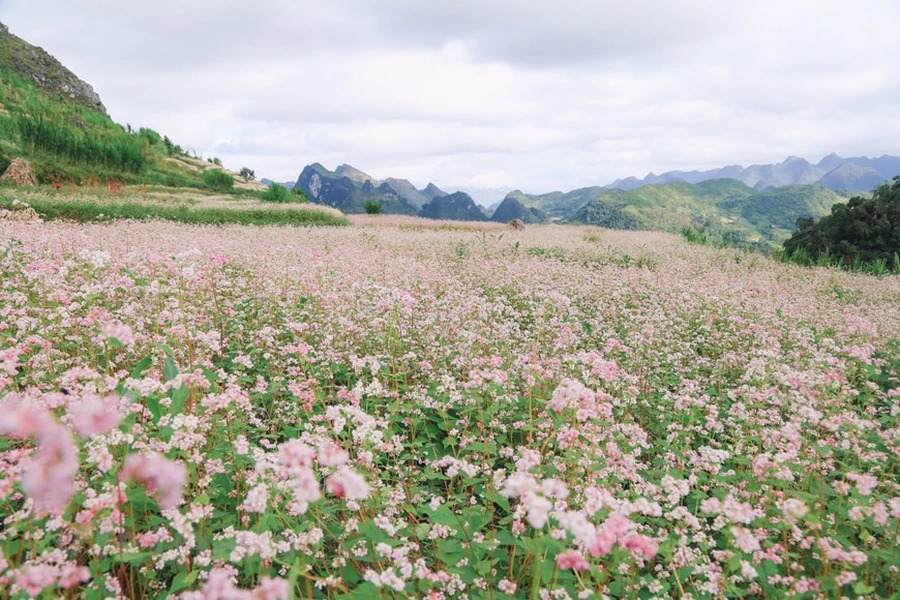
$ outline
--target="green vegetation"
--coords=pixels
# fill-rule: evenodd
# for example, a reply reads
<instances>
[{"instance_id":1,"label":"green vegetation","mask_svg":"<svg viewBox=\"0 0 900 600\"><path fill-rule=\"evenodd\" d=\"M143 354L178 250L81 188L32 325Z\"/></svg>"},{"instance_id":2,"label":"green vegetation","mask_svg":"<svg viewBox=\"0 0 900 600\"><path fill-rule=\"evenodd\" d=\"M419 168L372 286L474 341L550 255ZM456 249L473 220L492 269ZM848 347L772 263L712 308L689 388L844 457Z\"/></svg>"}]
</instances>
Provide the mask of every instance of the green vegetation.
<instances>
[{"instance_id":1,"label":"green vegetation","mask_svg":"<svg viewBox=\"0 0 900 600\"><path fill-rule=\"evenodd\" d=\"M375 214L379 214L381 211L381 203L374 199L370 198L365 200L363 208L364 208L366 214L374 215Z\"/></svg>"},{"instance_id":2,"label":"green vegetation","mask_svg":"<svg viewBox=\"0 0 900 600\"><path fill-rule=\"evenodd\" d=\"M62 98L37 86L30 80L0 65L0 168L5 169L12 158L23 157L31 163L39 183L60 186L86 185L112 180L122 184L143 184L198 188L210 188L203 174L214 167L187 157L181 147L152 129L143 127L136 130L116 124L106 115L83 104ZM224 190L223 178L215 189Z\"/></svg>"},{"instance_id":3,"label":"green vegetation","mask_svg":"<svg viewBox=\"0 0 900 600\"><path fill-rule=\"evenodd\" d=\"M876 274L885 274L893 270L900 274L900 175L892 183L879 186L870 198L859 196L850 199L846 204L838 203L831 206L831 213L817 221L802 218L797 220L797 230L783 245L785 259L805 265L833 265Z\"/></svg>"},{"instance_id":4,"label":"green vegetation","mask_svg":"<svg viewBox=\"0 0 900 600\"><path fill-rule=\"evenodd\" d=\"M61 123L40 116L18 115L17 120L19 138L27 151L31 154L42 152L48 155L60 158L67 162L90 166L100 166L107 170L117 170L132 173L139 173L144 170L147 160L144 151L146 137L123 133L111 132L102 137L86 135L69 125Z\"/></svg>"},{"instance_id":5,"label":"green vegetation","mask_svg":"<svg viewBox=\"0 0 900 600\"><path fill-rule=\"evenodd\" d=\"M235 181L233 177L224 171L219 169L210 169L203 172L202 177L204 184L210 189L216 191L229 191L233 189Z\"/></svg>"},{"instance_id":6,"label":"green vegetation","mask_svg":"<svg viewBox=\"0 0 900 600\"><path fill-rule=\"evenodd\" d=\"M255 180L255 171L247 167L242 167L239 172L239 176L248 181Z\"/></svg>"},{"instance_id":7,"label":"green vegetation","mask_svg":"<svg viewBox=\"0 0 900 600\"><path fill-rule=\"evenodd\" d=\"M293 187L290 191L294 197L294 201L300 203L305 203L309 202L308 197L304 191L304 190L298 187Z\"/></svg>"},{"instance_id":8,"label":"green vegetation","mask_svg":"<svg viewBox=\"0 0 900 600\"><path fill-rule=\"evenodd\" d=\"M552 194L525 198L533 205L540 205L543 201L550 212L577 199L590 198L565 220L572 223L589 224L610 228L659 230L684 233L705 238L705 243L770 250L789 236L796 218L825 215L832 204L844 199L820 185L799 185L758 192L736 180L723 179L702 182L697 184L677 183L644 186L628 191L598 188L586 188L558 196Z\"/></svg>"},{"instance_id":9,"label":"green vegetation","mask_svg":"<svg viewBox=\"0 0 900 600\"><path fill-rule=\"evenodd\" d=\"M279 184L272 184L261 194L260 199L265 202L276 203L289 203L295 201L295 196L290 193L285 187Z\"/></svg>"}]
</instances>

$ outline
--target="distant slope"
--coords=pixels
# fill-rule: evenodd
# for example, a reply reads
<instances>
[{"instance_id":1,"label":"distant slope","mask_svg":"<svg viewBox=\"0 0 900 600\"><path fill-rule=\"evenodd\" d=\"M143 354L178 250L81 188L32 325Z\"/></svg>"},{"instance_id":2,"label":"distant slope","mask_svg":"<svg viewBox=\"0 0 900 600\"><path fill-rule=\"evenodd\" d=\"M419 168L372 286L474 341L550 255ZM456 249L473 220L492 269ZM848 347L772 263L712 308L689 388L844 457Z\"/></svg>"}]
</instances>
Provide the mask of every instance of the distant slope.
<instances>
[{"instance_id":1,"label":"distant slope","mask_svg":"<svg viewBox=\"0 0 900 600\"><path fill-rule=\"evenodd\" d=\"M779 163L744 167L735 165L704 171L671 171L658 175L651 172L642 179L631 177L617 180L605 187L615 189L632 190L644 185L678 182L697 183L708 180L727 178L735 179L758 190L789 185L817 183L832 190L870 191L876 186L900 174L900 157L884 155L878 158L858 157L843 158L835 154L830 154L815 164L798 157L790 157Z\"/></svg>"},{"instance_id":2,"label":"distant slope","mask_svg":"<svg viewBox=\"0 0 900 600\"><path fill-rule=\"evenodd\" d=\"M527 224L536 224L549 222L550 219L546 212L536 207L527 207L514 197L508 196L496 207L491 216L490 220L503 223L508 223L513 220L518 219Z\"/></svg>"},{"instance_id":3,"label":"distant slope","mask_svg":"<svg viewBox=\"0 0 900 600\"><path fill-rule=\"evenodd\" d=\"M568 218L565 222L595 225L623 229L647 229L678 231L684 227L699 227L721 235L732 241L769 244L781 242L790 235L798 218L819 217L828 213L834 203L846 202L844 198L818 184L794 185L759 192L735 180L726 179L690 184L681 182L646 186L627 191L618 189L604 190L596 194Z\"/></svg>"},{"instance_id":4,"label":"distant slope","mask_svg":"<svg viewBox=\"0 0 900 600\"><path fill-rule=\"evenodd\" d=\"M304 168L293 187L300 187L312 201L338 208L345 212L356 213L363 213L365 200L374 199L382 204L382 212L398 214L416 214L420 208L435 197L447 194L431 183L420 191L406 179L390 178L380 181L347 164L340 165L332 172L319 163L314 163Z\"/></svg>"},{"instance_id":5,"label":"distant slope","mask_svg":"<svg viewBox=\"0 0 900 600\"><path fill-rule=\"evenodd\" d=\"M454 193L435 197L420 210L419 215L427 218L472 221L484 221L488 218L469 195L463 192Z\"/></svg>"},{"instance_id":6,"label":"distant slope","mask_svg":"<svg viewBox=\"0 0 900 600\"><path fill-rule=\"evenodd\" d=\"M829 214L832 206L841 203L846 203L846 199L818 184L810 185L791 185L755 194L743 200L727 199L719 203L719 207L725 214L741 216L753 229L769 239L780 242L787 238L796 229L797 218L816 218Z\"/></svg>"}]
</instances>

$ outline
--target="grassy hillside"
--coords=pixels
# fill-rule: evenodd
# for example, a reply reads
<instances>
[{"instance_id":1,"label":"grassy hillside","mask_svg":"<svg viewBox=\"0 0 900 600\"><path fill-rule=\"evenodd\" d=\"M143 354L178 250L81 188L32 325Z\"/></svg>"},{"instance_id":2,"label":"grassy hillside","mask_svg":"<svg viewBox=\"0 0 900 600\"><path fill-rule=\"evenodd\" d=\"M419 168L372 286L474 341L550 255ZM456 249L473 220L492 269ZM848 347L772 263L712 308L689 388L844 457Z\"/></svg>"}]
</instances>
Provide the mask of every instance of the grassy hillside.
<instances>
[{"instance_id":1,"label":"grassy hillside","mask_svg":"<svg viewBox=\"0 0 900 600\"><path fill-rule=\"evenodd\" d=\"M585 188L549 200L556 208L576 198L586 200L579 208L562 220L572 223L589 224L622 229L644 229L679 231L685 228L701 229L732 244L754 244L769 246L780 243L790 235L798 218L817 217L827 214L833 204L845 201L841 196L819 185L795 185L759 192L735 180L723 179L706 181L698 184L676 183L643 186L629 191L615 189ZM531 204L540 206L547 196L530 197Z\"/></svg>"},{"instance_id":2,"label":"grassy hillside","mask_svg":"<svg viewBox=\"0 0 900 600\"><path fill-rule=\"evenodd\" d=\"M31 162L40 184L82 184L90 181L111 179L123 183L142 183L201 188L207 186L202 175L205 168L190 164L189 159L174 142L150 129L130 130L116 123L103 113L74 101L66 101L38 87L31 81L9 70L0 69L0 168L4 169L13 157L23 157Z\"/></svg>"},{"instance_id":3,"label":"grassy hillside","mask_svg":"<svg viewBox=\"0 0 900 600\"><path fill-rule=\"evenodd\" d=\"M35 190L0 187L0 209L18 209L29 205L45 220L61 219L86 222L112 219L159 219L208 224L237 223L247 224L346 225L347 221L340 212L321 207L265 203L262 184L243 180L214 163L189 156L168 138L146 127L136 130L116 124L103 112L75 99L63 97L14 72L0 68L0 172L4 171L13 158L22 157L30 161L40 186Z\"/></svg>"},{"instance_id":4,"label":"grassy hillside","mask_svg":"<svg viewBox=\"0 0 900 600\"><path fill-rule=\"evenodd\" d=\"M755 194L745 200L737 199L728 199L719 204L721 210L742 216L756 231L769 233L766 237L780 242L787 238L795 230L797 218L820 217L828 214L834 204L847 202L845 198L818 184L787 186Z\"/></svg>"}]
</instances>

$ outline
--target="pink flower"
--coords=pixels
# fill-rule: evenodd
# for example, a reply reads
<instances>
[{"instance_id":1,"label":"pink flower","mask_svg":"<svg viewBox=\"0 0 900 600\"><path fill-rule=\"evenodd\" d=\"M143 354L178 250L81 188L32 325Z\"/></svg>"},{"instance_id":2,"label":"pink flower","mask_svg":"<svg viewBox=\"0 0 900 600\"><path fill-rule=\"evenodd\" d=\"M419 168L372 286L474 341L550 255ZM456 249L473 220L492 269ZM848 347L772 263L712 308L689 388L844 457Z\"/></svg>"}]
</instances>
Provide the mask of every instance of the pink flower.
<instances>
[{"instance_id":1,"label":"pink flower","mask_svg":"<svg viewBox=\"0 0 900 600\"><path fill-rule=\"evenodd\" d=\"M292 481L292 486L295 498L299 502L312 502L318 500L321 496L319 484L318 480L312 470L308 468L301 468Z\"/></svg>"},{"instance_id":2,"label":"pink flower","mask_svg":"<svg viewBox=\"0 0 900 600\"><path fill-rule=\"evenodd\" d=\"M117 427L122 420L122 416L118 409L118 398L111 396L100 397L94 394L88 394L69 404L68 410L75 428L79 435L90 438L107 432Z\"/></svg>"},{"instance_id":3,"label":"pink flower","mask_svg":"<svg viewBox=\"0 0 900 600\"><path fill-rule=\"evenodd\" d=\"M658 550L658 543L643 535L636 534L630 536L625 539L623 545L630 550L638 550L648 559L652 559L656 554Z\"/></svg>"},{"instance_id":4,"label":"pink flower","mask_svg":"<svg viewBox=\"0 0 900 600\"><path fill-rule=\"evenodd\" d=\"M320 465L325 466L340 466L346 464L349 459L349 454L338 445L333 443L327 443L320 446L318 450L318 460Z\"/></svg>"},{"instance_id":5,"label":"pink flower","mask_svg":"<svg viewBox=\"0 0 900 600\"><path fill-rule=\"evenodd\" d=\"M620 542L631 530L633 525L629 519L623 514L619 512L612 512L607 518L603 524L603 527L610 531Z\"/></svg>"},{"instance_id":6,"label":"pink flower","mask_svg":"<svg viewBox=\"0 0 900 600\"><path fill-rule=\"evenodd\" d=\"M316 454L314 450L309 446L296 439L293 439L281 444L279 448L279 460L283 467L290 473L295 474L302 468L311 466Z\"/></svg>"},{"instance_id":7,"label":"pink flower","mask_svg":"<svg viewBox=\"0 0 900 600\"><path fill-rule=\"evenodd\" d=\"M560 570L565 570L569 569L577 571L586 571L590 569L590 566L581 553L573 549L569 549L557 555L556 558L557 565Z\"/></svg>"},{"instance_id":8,"label":"pink flower","mask_svg":"<svg viewBox=\"0 0 900 600\"><path fill-rule=\"evenodd\" d=\"M250 590L238 589L232 582L234 574L231 568L214 568L210 572L201 593L189 596L198 600L287 600L290 596L290 588L287 579L262 577L257 588Z\"/></svg>"},{"instance_id":9,"label":"pink flower","mask_svg":"<svg viewBox=\"0 0 900 600\"><path fill-rule=\"evenodd\" d=\"M78 585L83 582L87 581L90 577L90 573L87 567L71 564L63 567L57 583L60 588L67 589Z\"/></svg>"},{"instance_id":10,"label":"pink flower","mask_svg":"<svg viewBox=\"0 0 900 600\"><path fill-rule=\"evenodd\" d=\"M241 507L244 511L254 513L261 513L265 512L268 502L268 491L265 484L261 484L252 488L248 493Z\"/></svg>"},{"instance_id":11,"label":"pink flower","mask_svg":"<svg viewBox=\"0 0 900 600\"><path fill-rule=\"evenodd\" d=\"M145 487L148 494L155 496L161 508L166 509L178 507L182 500L182 492L187 479L187 471L184 465L179 462L172 461L157 453L148 454L131 454L127 458L121 472L122 481L132 480Z\"/></svg>"},{"instance_id":12,"label":"pink flower","mask_svg":"<svg viewBox=\"0 0 900 600\"><path fill-rule=\"evenodd\" d=\"M42 590L54 584L57 580L58 568L44 564L28 566L18 570L16 574L16 585L31 596L34 597L40 594Z\"/></svg>"},{"instance_id":13,"label":"pink flower","mask_svg":"<svg viewBox=\"0 0 900 600\"><path fill-rule=\"evenodd\" d=\"M735 545L745 553L751 553L761 549L760 546L759 541L749 529L742 527L735 526L730 529L735 538Z\"/></svg>"},{"instance_id":14,"label":"pink flower","mask_svg":"<svg viewBox=\"0 0 900 600\"><path fill-rule=\"evenodd\" d=\"M341 467L338 471L326 479L326 490L339 498L345 498L348 500L362 500L369 496L370 489L364 478L354 471L346 467Z\"/></svg>"},{"instance_id":15,"label":"pink flower","mask_svg":"<svg viewBox=\"0 0 900 600\"><path fill-rule=\"evenodd\" d=\"M290 596L290 590L289 583L286 579L280 578L276 578L262 577L259 585L252 593L253 600L287 600Z\"/></svg>"},{"instance_id":16,"label":"pink flower","mask_svg":"<svg viewBox=\"0 0 900 600\"><path fill-rule=\"evenodd\" d=\"M121 344L127 346L133 343L134 337L132 329L127 325L115 322L107 322L101 328L101 332L106 338L118 340Z\"/></svg>"},{"instance_id":17,"label":"pink flower","mask_svg":"<svg viewBox=\"0 0 900 600\"><path fill-rule=\"evenodd\" d=\"M607 528L601 527L587 546L588 551L592 557L597 557L605 555L609 553L616 542L617 539L615 534Z\"/></svg>"},{"instance_id":18,"label":"pink flower","mask_svg":"<svg viewBox=\"0 0 900 600\"><path fill-rule=\"evenodd\" d=\"M34 500L36 508L41 512L56 514L62 513L68 504L74 492L74 479L78 471L78 452L71 435L66 428L55 421L48 419L42 423L38 436L38 449L35 455L28 463L22 478L22 485L28 495Z\"/></svg>"},{"instance_id":19,"label":"pink flower","mask_svg":"<svg viewBox=\"0 0 900 600\"><path fill-rule=\"evenodd\" d=\"M517 584L506 579L502 579L498 584L498 589L502 592L508 595L514 595L517 588Z\"/></svg>"}]
</instances>

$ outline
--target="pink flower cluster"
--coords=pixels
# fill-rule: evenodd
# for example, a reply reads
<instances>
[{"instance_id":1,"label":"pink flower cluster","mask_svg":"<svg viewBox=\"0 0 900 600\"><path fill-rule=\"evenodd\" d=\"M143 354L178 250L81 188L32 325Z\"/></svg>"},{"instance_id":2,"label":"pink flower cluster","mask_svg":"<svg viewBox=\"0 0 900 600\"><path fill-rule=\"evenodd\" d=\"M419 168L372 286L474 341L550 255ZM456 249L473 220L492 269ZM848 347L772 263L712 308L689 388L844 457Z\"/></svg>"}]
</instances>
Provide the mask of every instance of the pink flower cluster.
<instances>
[{"instance_id":1,"label":"pink flower cluster","mask_svg":"<svg viewBox=\"0 0 900 600\"><path fill-rule=\"evenodd\" d=\"M149 494L155 497L161 508L166 509L174 508L181 504L183 488L187 480L187 469L182 463L170 460L158 453L131 454L126 458L120 476L123 481L134 481L143 486Z\"/></svg>"},{"instance_id":2,"label":"pink flower cluster","mask_svg":"<svg viewBox=\"0 0 900 600\"><path fill-rule=\"evenodd\" d=\"M209 572L208 577L202 589L198 591L184 593L179 597L183 600L288 600L291 596L288 581L282 578L261 577L258 587L251 589L241 589L234 584L235 570L227 568L214 568Z\"/></svg>"},{"instance_id":3,"label":"pink flower cluster","mask_svg":"<svg viewBox=\"0 0 900 600\"><path fill-rule=\"evenodd\" d=\"M0 405L0 435L37 438L37 451L26 463L22 477L22 485L27 494L33 499L36 509L42 513L59 514L65 510L74 492L74 479L79 469L78 450L70 432L52 417L49 412L29 405L15 398L7 397Z\"/></svg>"}]
</instances>

